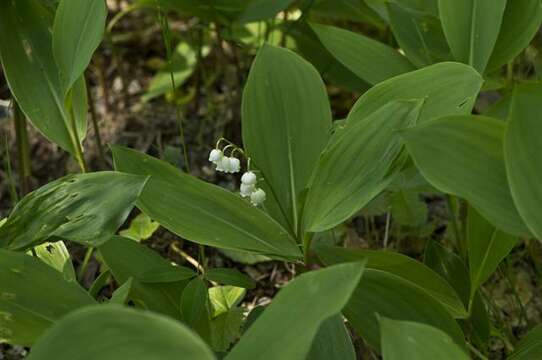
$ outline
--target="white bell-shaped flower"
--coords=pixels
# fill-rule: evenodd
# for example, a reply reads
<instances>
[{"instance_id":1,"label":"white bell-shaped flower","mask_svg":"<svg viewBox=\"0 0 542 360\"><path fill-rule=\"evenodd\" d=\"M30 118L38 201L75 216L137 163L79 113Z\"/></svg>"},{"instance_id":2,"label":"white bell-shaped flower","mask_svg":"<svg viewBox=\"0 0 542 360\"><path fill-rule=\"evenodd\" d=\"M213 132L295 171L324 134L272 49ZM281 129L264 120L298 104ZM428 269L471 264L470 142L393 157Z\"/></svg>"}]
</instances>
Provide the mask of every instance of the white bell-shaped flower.
<instances>
[{"instance_id":1,"label":"white bell-shaped flower","mask_svg":"<svg viewBox=\"0 0 542 360\"><path fill-rule=\"evenodd\" d=\"M214 149L210 152L209 157L209 161L216 164L222 159L223 159L224 156L222 151L218 149Z\"/></svg>"},{"instance_id":2,"label":"white bell-shaped flower","mask_svg":"<svg viewBox=\"0 0 542 360\"><path fill-rule=\"evenodd\" d=\"M248 197L253 193L255 189L255 185L253 184L246 184L242 183L240 186L240 193L242 197Z\"/></svg>"},{"instance_id":3,"label":"white bell-shaped flower","mask_svg":"<svg viewBox=\"0 0 542 360\"><path fill-rule=\"evenodd\" d=\"M257 206L261 204L265 201L266 197L266 193L260 188L259 188L255 190L250 194L250 200L252 204L252 205Z\"/></svg>"},{"instance_id":4,"label":"white bell-shaped flower","mask_svg":"<svg viewBox=\"0 0 542 360\"><path fill-rule=\"evenodd\" d=\"M257 177L253 172L249 171L247 172L246 172L242 175L241 180L242 183L248 185L255 185L257 182Z\"/></svg>"},{"instance_id":5,"label":"white bell-shaped flower","mask_svg":"<svg viewBox=\"0 0 542 360\"><path fill-rule=\"evenodd\" d=\"M216 162L216 170L218 171L225 172L229 172L230 164L229 158L224 156L221 159Z\"/></svg>"},{"instance_id":6,"label":"white bell-shaped flower","mask_svg":"<svg viewBox=\"0 0 542 360\"><path fill-rule=\"evenodd\" d=\"M240 171L240 161L239 159L234 157L230 157L229 160L229 172L234 173L236 173Z\"/></svg>"}]
</instances>

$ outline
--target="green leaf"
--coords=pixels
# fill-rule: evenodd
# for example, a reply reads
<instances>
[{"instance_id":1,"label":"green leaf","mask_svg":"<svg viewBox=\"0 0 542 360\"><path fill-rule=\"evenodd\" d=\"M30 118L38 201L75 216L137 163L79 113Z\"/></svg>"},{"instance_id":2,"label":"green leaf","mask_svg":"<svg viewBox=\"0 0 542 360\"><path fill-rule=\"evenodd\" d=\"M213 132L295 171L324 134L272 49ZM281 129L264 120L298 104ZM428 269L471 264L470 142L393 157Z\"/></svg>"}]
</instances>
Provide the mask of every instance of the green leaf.
<instances>
[{"instance_id":1,"label":"green leaf","mask_svg":"<svg viewBox=\"0 0 542 360\"><path fill-rule=\"evenodd\" d=\"M495 46L499 33L507 0L439 0L439 8L440 16L445 34L453 54L458 61L471 65L481 74L483 74Z\"/></svg>"},{"instance_id":2,"label":"green leaf","mask_svg":"<svg viewBox=\"0 0 542 360\"><path fill-rule=\"evenodd\" d=\"M434 327L424 324L407 321L398 321L382 317L379 320L382 339L382 352L384 360L400 360L404 359L431 360L437 359L442 360L466 360L470 359L467 353L458 346L448 334Z\"/></svg>"},{"instance_id":3,"label":"green leaf","mask_svg":"<svg viewBox=\"0 0 542 360\"><path fill-rule=\"evenodd\" d=\"M540 28L542 21L542 3L538 0L508 0L506 6L499 35L488 65L488 70L494 70L514 59L521 51L527 47Z\"/></svg>"},{"instance_id":4,"label":"green leaf","mask_svg":"<svg viewBox=\"0 0 542 360\"><path fill-rule=\"evenodd\" d=\"M142 101L148 101L164 94L172 90L171 74L173 74L174 86L178 88L188 80L195 71L198 56L197 51L192 45L187 42L181 41L176 47L174 52L171 57L170 61L151 79L148 90L142 97ZM206 45L203 45L201 51L202 58L204 58L210 53L210 47Z\"/></svg>"},{"instance_id":5,"label":"green leaf","mask_svg":"<svg viewBox=\"0 0 542 360\"><path fill-rule=\"evenodd\" d=\"M415 227L421 225L427 221L428 211L426 203L420 198L420 194L416 191L400 190L391 195L391 209L394 221L401 225Z\"/></svg>"},{"instance_id":6,"label":"green leaf","mask_svg":"<svg viewBox=\"0 0 542 360\"><path fill-rule=\"evenodd\" d=\"M248 252L232 250L224 249L218 249L222 254L235 262L243 264L252 265L263 262L272 261L269 257Z\"/></svg>"},{"instance_id":7,"label":"green leaf","mask_svg":"<svg viewBox=\"0 0 542 360\"><path fill-rule=\"evenodd\" d=\"M350 111L349 118L356 118L363 119L390 102L395 100L408 99L425 99L418 122L423 123L434 118L448 115L469 114L471 111L483 81L479 74L469 66L457 63L446 62L429 66L422 69L394 77L375 86L361 96Z\"/></svg>"},{"instance_id":8,"label":"green leaf","mask_svg":"<svg viewBox=\"0 0 542 360\"><path fill-rule=\"evenodd\" d=\"M525 360L536 359L542 357L542 325L538 325L531 330L527 335L518 342L515 346L514 352L506 359L510 360Z\"/></svg>"},{"instance_id":9,"label":"green leaf","mask_svg":"<svg viewBox=\"0 0 542 360\"><path fill-rule=\"evenodd\" d=\"M86 136L86 117L76 116L78 140L72 130L69 114L64 104L65 100L58 69L54 61L50 28L52 24L52 19L48 10L43 6L39 0L0 1L0 57L7 82L14 97L24 113L36 128L48 139L73 154L77 153L75 144ZM79 100L82 92L78 90L79 94Z\"/></svg>"},{"instance_id":10,"label":"green leaf","mask_svg":"<svg viewBox=\"0 0 542 360\"><path fill-rule=\"evenodd\" d=\"M54 242L60 240L67 240L91 246L98 246L109 239L123 223L131 210L146 181L145 177L132 175L109 171L99 172L65 176L44 186L25 196L14 208L5 225L0 228L0 247L16 250L23 250L47 242Z\"/></svg>"},{"instance_id":11,"label":"green leaf","mask_svg":"<svg viewBox=\"0 0 542 360\"><path fill-rule=\"evenodd\" d=\"M182 293L180 301L180 307L183 321L203 337L206 338L210 336L210 319L209 298L207 286L204 280L200 277L194 277L187 285Z\"/></svg>"},{"instance_id":12,"label":"green leaf","mask_svg":"<svg viewBox=\"0 0 542 360\"><path fill-rule=\"evenodd\" d=\"M518 238L500 231L484 219L473 207L469 207L467 217L467 243L469 263L471 290L472 294L481 285L486 281L497 268L499 264L510 252L517 243Z\"/></svg>"},{"instance_id":13,"label":"green leaf","mask_svg":"<svg viewBox=\"0 0 542 360\"><path fill-rule=\"evenodd\" d=\"M316 255L326 264L333 264L342 262L367 260L366 268L391 274L398 277L410 285L419 289L443 305L450 313L453 317L462 318L468 316L466 309L460 297L451 285L440 275L422 263L402 254L386 251L381 251L354 249L350 249L338 247L323 247L315 249Z\"/></svg>"},{"instance_id":14,"label":"green leaf","mask_svg":"<svg viewBox=\"0 0 542 360\"><path fill-rule=\"evenodd\" d=\"M363 92L370 88L368 84L353 73L335 58L324 46L311 27L305 22L286 23L291 28L289 34L294 38L298 52L307 60L313 64L324 78L330 82L345 88L350 91ZM337 0L333 0L333 6L335 6ZM347 1L357 1L355 0L344 0Z\"/></svg>"},{"instance_id":15,"label":"green leaf","mask_svg":"<svg viewBox=\"0 0 542 360\"><path fill-rule=\"evenodd\" d=\"M93 360L97 359L106 360L116 360L120 359L143 360L155 359L168 360L178 360L181 353L183 358L197 360L215 360L213 353L199 337L182 324L170 318L150 312L139 311L116 305L98 305L84 308L68 315L48 331L32 349L29 360Z\"/></svg>"},{"instance_id":16,"label":"green leaf","mask_svg":"<svg viewBox=\"0 0 542 360\"><path fill-rule=\"evenodd\" d=\"M65 280L62 273L34 257L22 253L18 253L0 249L0 281L1 285L0 296L0 342L29 346L33 344L42 334L46 329L63 316L69 312L80 307L94 303L93 299L75 282L69 282Z\"/></svg>"},{"instance_id":17,"label":"green leaf","mask_svg":"<svg viewBox=\"0 0 542 360\"><path fill-rule=\"evenodd\" d=\"M311 24L312 29L313 29L322 43L333 56L346 67L360 78L371 84L376 84L393 77L416 69L408 60L396 50L382 43L357 33L327 25Z\"/></svg>"},{"instance_id":18,"label":"green leaf","mask_svg":"<svg viewBox=\"0 0 542 360\"><path fill-rule=\"evenodd\" d=\"M209 289L209 297L212 308L212 317L216 317L236 307L241 301L244 297L246 293L246 289L233 286L215 286Z\"/></svg>"},{"instance_id":19,"label":"green leaf","mask_svg":"<svg viewBox=\"0 0 542 360\"><path fill-rule=\"evenodd\" d=\"M116 236L100 246L99 250L103 260L110 269L117 283L122 284L126 283L130 278L133 278L129 298L139 307L162 313L174 318L180 318L179 300L183 289L187 281L178 279L174 282L162 283L144 283L144 280L148 280L148 276L153 273L162 274L170 269L178 269L158 254L145 246L133 241L133 240Z\"/></svg>"},{"instance_id":20,"label":"green leaf","mask_svg":"<svg viewBox=\"0 0 542 360\"><path fill-rule=\"evenodd\" d=\"M424 323L438 328L450 335L460 347L465 347L464 336L459 326L450 314L449 310L440 302L418 284L412 282L408 277L419 272L419 268L411 267L405 277L400 276L404 267L398 267L394 273L376 268L365 268L363 280L357 287L343 311L343 313L357 333L376 349L380 349L380 339L377 315L398 319ZM325 265L330 265L364 258L348 251L339 249L333 253L320 251L318 255ZM440 285L436 282L430 283L429 291L444 289L446 285ZM427 279L439 279L437 274L423 276ZM442 297L442 293L436 296ZM367 262L371 264L371 259ZM393 269L390 265L388 269ZM398 257L402 255L391 256Z\"/></svg>"},{"instance_id":21,"label":"green leaf","mask_svg":"<svg viewBox=\"0 0 542 360\"><path fill-rule=\"evenodd\" d=\"M210 268L205 274L205 276L208 280L216 282L223 285L231 285L248 289L252 289L255 287L255 283L253 279L237 270L238 269L222 268Z\"/></svg>"},{"instance_id":22,"label":"green leaf","mask_svg":"<svg viewBox=\"0 0 542 360\"><path fill-rule=\"evenodd\" d=\"M328 360L332 359L349 360L356 360L356 355L355 350L349 333L345 325L341 314L337 314L323 321L314 339L307 359L314 360Z\"/></svg>"},{"instance_id":23,"label":"green leaf","mask_svg":"<svg viewBox=\"0 0 542 360\"><path fill-rule=\"evenodd\" d=\"M219 351L223 352L227 351L230 347L240 336L244 318L243 309L241 308L235 308L219 315L215 318L211 320L211 344L214 351Z\"/></svg>"},{"instance_id":24,"label":"green leaf","mask_svg":"<svg viewBox=\"0 0 542 360\"><path fill-rule=\"evenodd\" d=\"M542 174L542 158L540 154L542 150L542 140L539 135L542 130L541 118L538 112L542 99L542 84L528 84L519 86L515 89L505 135L504 146L504 154L507 173L513 198L518 210L525 222L537 239L542 240L542 216L539 210L539 206L542 201L542 186L540 186L540 178Z\"/></svg>"},{"instance_id":25,"label":"green leaf","mask_svg":"<svg viewBox=\"0 0 542 360\"><path fill-rule=\"evenodd\" d=\"M104 0L61 0L58 5L54 20L52 38L52 45L54 57L60 71L64 94L71 88L74 83L84 72L90 62L92 55L101 42L104 31L107 12L106 4Z\"/></svg>"},{"instance_id":26,"label":"green leaf","mask_svg":"<svg viewBox=\"0 0 542 360\"><path fill-rule=\"evenodd\" d=\"M287 8L295 0L254 0L249 2L249 3L238 20L240 22L249 22L260 21L268 19L273 18L281 11Z\"/></svg>"},{"instance_id":27,"label":"green leaf","mask_svg":"<svg viewBox=\"0 0 542 360\"><path fill-rule=\"evenodd\" d=\"M421 101L394 101L364 119L349 115L345 127L335 133L323 153L321 157L308 193L304 211L303 226L307 231L318 232L329 229L348 219L367 204L387 186L390 180L390 170L401 152L403 147L397 130L415 124L421 107Z\"/></svg>"},{"instance_id":28,"label":"green leaf","mask_svg":"<svg viewBox=\"0 0 542 360\"><path fill-rule=\"evenodd\" d=\"M231 249L255 252L283 259L298 259L302 255L293 239L286 230L264 212L254 207L240 197L224 189L183 173L167 163L130 149L119 147L113 147L114 164L118 170L130 173L151 175L136 205L145 213L169 230L186 239L202 244Z\"/></svg>"},{"instance_id":29,"label":"green leaf","mask_svg":"<svg viewBox=\"0 0 542 360\"><path fill-rule=\"evenodd\" d=\"M365 0L304 0L300 6L303 10L303 8L307 9L306 12L311 18L322 19L326 19L333 21L345 22L346 21L372 25L379 29L384 29L386 25L380 15L376 12L367 4Z\"/></svg>"},{"instance_id":30,"label":"green leaf","mask_svg":"<svg viewBox=\"0 0 542 360\"><path fill-rule=\"evenodd\" d=\"M297 234L299 223L298 217L300 212L299 195L305 189L320 154L328 141L331 127L331 113L326 91L318 72L307 62L289 50L264 44L253 63L243 95L242 108L242 119L243 141L248 154L272 190L270 196L274 196L283 213L274 217L284 216L288 222L293 234Z\"/></svg>"},{"instance_id":31,"label":"green leaf","mask_svg":"<svg viewBox=\"0 0 542 360\"><path fill-rule=\"evenodd\" d=\"M130 297L130 293L133 285L133 278L129 278L126 282L114 291L110 300L110 303L114 304L123 305L127 303Z\"/></svg>"},{"instance_id":32,"label":"green leaf","mask_svg":"<svg viewBox=\"0 0 542 360\"><path fill-rule=\"evenodd\" d=\"M496 226L505 231L514 234L526 234L528 231L517 211L511 196L506 175L503 156L503 149L504 123L498 120L481 116L451 116L432 121L408 130L403 133L407 148L424 177L434 186L441 191L462 197L469 201L480 213Z\"/></svg>"},{"instance_id":33,"label":"green leaf","mask_svg":"<svg viewBox=\"0 0 542 360\"><path fill-rule=\"evenodd\" d=\"M300 359L305 359L311 347L312 342L321 324L331 316L340 312L350 297L354 289L359 283L364 267L363 263L348 263L302 274L281 290L271 303L245 333L241 339L225 359L231 360L242 359L287 359L291 360Z\"/></svg>"},{"instance_id":34,"label":"green leaf","mask_svg":"<svg viewBox=\"0 0 542 360\"><path fill-rule=\"evenodd\" d=\"M400 4L393 2L386 2L391 28L397 41L407 57L415 66L419 68L439 62L449 60L451 57L450 49L446 41L439 18L428 12L422 12L410 9Z\"/></svg>"},{"instance_id":35,"label":"green leaf","mask_svg":"<svg viewBox=\"0 0 542 360\"><path fill-rule=\"evenodd\" d=\"M159 227L160 225L145 214L141 213L132 220L128 229L123 230L119 232L119 235L130 238L138 242L144 240L149 239Z\"/></svg>"},{"instance_id":36,"label":"green leaf","mask_svg":"<svg viewBox=\"0 0 542 360\"><path fill-rule=\"evenodd\" d=\"M68 270L69 272L73 271L73 265L71 261L70 255L63 241L59 241L51 244L47 242L33 248L33 250L37 256L44 262L54 268L60 272L62 272L66 270L66 267L72 271ZM28 251L27 254L32 255L32 251Z\"/></svg>"}]
</instances>

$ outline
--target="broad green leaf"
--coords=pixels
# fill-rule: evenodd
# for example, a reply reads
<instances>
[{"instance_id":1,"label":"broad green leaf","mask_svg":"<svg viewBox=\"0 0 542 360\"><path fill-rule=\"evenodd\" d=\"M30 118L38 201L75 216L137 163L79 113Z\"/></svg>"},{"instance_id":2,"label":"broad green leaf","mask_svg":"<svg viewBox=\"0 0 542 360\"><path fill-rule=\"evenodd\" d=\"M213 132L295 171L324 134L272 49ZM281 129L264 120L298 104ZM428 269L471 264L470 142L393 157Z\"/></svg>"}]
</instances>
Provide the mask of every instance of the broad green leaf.
<instances>
[{"instance_id":1,"label":"broad green leaf","mask_svg":"<svg viewBox=\"0 0 542 360\"><path fill-rule=\"evenodd\" d=\"M197 62L197 49L187 42L181 41L176 47L171 59L151 80L147 91L142 97L142 101L148 101L172 90L171 74L173 74L173 79L175 87L179 87L189 79L195 70ZM210 47L206 45L203 45L201 51L203 59L210 53Z\"/></svg>"},{"instance_id":2,"label":"broad green leaf","mask_svg":"<svg viewBox=\"0 0 542 360\"><path fill-rule=\"evenodd\" d=\"M127 281L114 291L111 297L110 302L111 304L115 304L122 305L126 304L130 298L130 294L133 284L133 278L129 278L128 281Z\"/></svg>"},{"instance_id":3,"label":"broad green leaf","mask_svg":"<svg viewBox=\"0 0 542 360\"><path fill-rule=\"evenodd\" d=\"M472 66L481 74L483 74L490 58L497 40L499 33L507 0L439 0L439 11L445 35L456 60Z\"/></svg>"},{"instance_id":4,"label":"broad green leaf","mask_svg":"<svg viewBox=\"0 0 542 360\"><path fill-rule=\"evenodd\" d=\"M187 281L184 277L173 282L161 283L144 283L145 277L152 273L163 273L173 268L177 269L158 254L145 246L133 241L133 240L115 236L98 248L104 262L109 268L118 284L124 284L131 278L133 279L129 297L139 307L162 313L174 318L180 318L180 313L179 302L182 291Z\"/></svg>"},{"instance_id":5,"label":"broad green leaf","mask_svg":"<svg viewBox=\"0 0 542 360\"><path fill-rule=\"evenodd\" d=\"M241 339L227 356L227 360L248 359L284 359L295 360L305 359L310 350L313 339L317 333L320 326L326 319L340 312L347 302L360 280L364 267L362 262L334 266L324 269L313 271L300 275L279 292L272 302L245 333Z\"/></svg>"},{"instance_id":6,"label":"broad green leaf","mask_svg":"<svg viewBox=\"0 0 542 360\"><path fill-rule=\"evenodd\" d=\"M205 276L208 280L216 282L223 285L230 285L250 289L255 288L255 283L253 279L248 276L242 273L236 269L224 268L210 268L205 274Z\"/></svg>"},{"instance_id":7,"label":"broad green leaf","mask_svg":"<svg viewBox=\"0 0 542 360\"><path fill-rule=\"evenodd\" d=\"M540 155L542 150L542 140L539 135L542 130L542 125L540 113L542 97L542 85L536 84L521 85L515 89L505 135L504 146L504 154L507 173L513 198L519 212L529 228L538 240L542 240L542 216L539 210L539 206L542 201L542 187L539 182L542 175L542 159Z\"/></svg>"},{"instance_id":8,"label":"broad green leaf","mask_svg":"<svg viewBox=\"0 0 542 360\"><path fill-rule=\"evenodd\" d=\"M212 319L210 324L211 328L211 345L214 351L219 351L223 352L227 351L230 347L240 336L244 318L243 309L241 308L235 308L223 313Z\"/></svg>"},{"instance_id":9,"label":"broad green leaf","mask_svg":"<svg viewBox=\"0 0 542 360\"><path fill-rule=\"evenodd\" d=\"M499 35L488 65L489 70L496 69L514 59L521 51L527 47L540 28L542 21L542 3L538 0L508 0L506 6Z\"/></svg>"},{"instance_id":10,"label":"broad green leaf","mask_svg":"<svg viewBox=\"0 0 542 360\"><path fill-rule=\"evenodd\" d=\"M506 359L510 360L524 360L537 359L542 357L542 325L538 325L531 330L528 334L518 342L515 346L514 352Z\"/></svg>"},{"instance_id":11,"label":"broad green leaf","mask_svg":"<svg viewBox=\"0 0 542 360\"><path fill-rule=\"evenodd\" d=\"M59 272L63 272L66 266L73 268L71 261L70 255L63 241L57 241L59 242L49 243L47 242L33 248L33 250L37 256L44 262L54 268ZM27 254L32 255L32 251L28 251Z\"/></svg>"},{"instance_id":12,"label":"broad green leaf","mask_svg":"<svg viewBox=\"0 0 542 360\"><path fill-rule=\"evenodd\" d=\"M314 339L307 359L314 360L329 360L333 359L342 360L356 360L356 355L350 334L345 326L343 318L341 314L337 314L323 321Z\"/></svg>"},{"instance_id":13,"label":"broad green leaf","mask_svg":"<svg viewBox=\"0 0 542 360\"><path fill-rule=\"evenodd\" d=\"M231 249L256 252L277 258L290 259L300 258L301 254L294 240L287 231L267 214L251 205L240 197L224 189L183 173L167 163L130 149L113 146L114 165L118 170L130 173L148 175L150 177L136 205L145 213L166 228L184 238L202 244Z\"/></svg>"},{"instance_id":14,"label":"broad green leaf","mask_svg":"<svg viewBox=\"0 0 542 360\"><path fill-rule=\"evenodd\" d=\"M439 18L427 12L422 12L410 9L394 2L387 3L387 11L389 15L389 20L394 36L407 57L415 66L419 68L439 62L449 60L451 57L450 49L446 41Z\"/></svg>"},{"instance_id":15,"label":"broad green leaf","mask_svg":"<svg viewBox=\"0 0 542 360\"><path fill-rule=\"evenodd\" d=\"M363 92L367 90L370 86L352 72L334 57L324 46L312 28L305 22L296 22L292 24L290 22L286 26L291 26L290 34L295 40L297 50L301 55L315 66L322 76L330 82L345 88L350 91ZM337 0L333 0L333 6L335 6Z\"/></svg>"},{"instance_id":16,"label":"broad green leaf","mask_svg":"<svg viewBox=\"0 0 542 360\"><path fill-rule=\"evenodd\" d=\"M372 9L369 5L367 5L365 0L304 0L300 6L301 9L307 9L306 14L310 16L310 18L323 19L342 22L348 21L369 24L370 24L380 29L385 29L385 23L378 13Z\"/></svg>"},{"instance_id":17,"label":"broad green leaf","mask_svg":"<svg viewBox=\"0 0 542 360\"><path fill-rule=\"evenodd\" d=\"M170 10L175 11L184 16L189 15L195 16L205 21L213 22L217 21L226 25L229 25L240 16L247 6L247 0L137 0L136 3L139 6L149 6L153 8L159 8L163 10Z\"/></svg>"},{"instance_id":18,"label":"broad green leaf","mask_svg":"<svg viewBox=\"0 0 542 360\"><path fill-rule=\"evenodd\" d=\"M237 263L245 264L249 265L253 265L257 263L266 262L272 260L268 257L248 252L224 249L218 249L223 255Z\"/></svg>"},{"instance_id":19,"label":"broad green leaf","mask_svg":"<svg viewBox=\"0 0 542 360\"><path fill-rule=\"evenodd\" d=\"M401 225L415 227L421 225L427 221L428 213L428 209L426 203L420 198L420 194L416 191L400 190L391 194L391 210L394 221Z\"/></svg>"},{"instance_id":20,"label":"broad green leaf","mask_svg":"<svg viewBox=\"0 0 542 360\"><path fill-rule=\"evenodd\" d=\"M335 133L321 156L310 187L304 209L303 227L308 231L317 232L332 228L352 216L383 190L389 183L390 169L398 157L403 148L398 130L415 124L421 107L421 101L394 101L367 117L361 118L349 116L346 126Z\"/></svg>"},{"instance_id":21,"label":"broad green leaf","mask_svg":"<svg viewBox=\"0 0 542 360\"><path fill-rule=\"evenodd\" d=\"M436 327L450 335L458 345L464 347L464 336L459 326L450 314L449 310L426 291L412 281L397 274L375 268L366 268L361 282L357 287L343 311L343 313L357 333L375 348L380 349L380 341L378 319L378 315L396 319L420 322ZM349 250L344 251L340 250L328 257L321 251L317 254L326 266L342 262L348 262L354 259L363 259L354 253L349 255ZM436 288L442 288L438 284ZM368 263L372 263L369 258Z\"/></svg>"},{"instance_id":22,"label":"broad green leaf","mask_svg":"<svg viewBox=\"0 0 542 360\"><path fill-rule=\"evenodd\" d=\"M91 246L98 246L109 239L123 223L131 210L146 181L145 177L132 175L109 171L65 176L44 186L25 196L14 208L5 225L0 228L0 247L16 250L23 250L47 242L54 242L60 240L68 240Z\"/></svg>"},{"instance_id":23,"label":"broad green leaf","mask_svg":"<svg viewBox=\"0 0 542 360\"><path fill-rule=\"evenodd\" d=\"M511 196L505 169L503 155L504 122L498 120L481 116L452 116L438 119L405 131L403 135L407 148L424 177L434 186L441 191L462 197L469 201L481 214L497 227L512 234L526 234L528 231L517 211Z\"/></svg>"},{"instance_id":24,"label":"broad green leaf","mask_svg":"<svg viewBox=\"0 0 542 360\"><path fill-rule=\"evenodd\" d=\"M61 0L57 8L54 21L52 35L52 45L54 58L61 73L61 80L64 94L71 88L74 83L84 72L90 62L92 55L101 42L104 31L107 12L106 4L104 0Z\"/></svg>"},{"instance_id":25,"label":"broad green leaf","mask_svg":"<svg viewBox=\"0 0 542 360\"><path fill-rule=\"evenodd\" d=\"M518 238L500 231L488 222L472 207L469 207L467 217L467 242L471 287L473 292L488 279L497 268L500 262L509 254L512 249L518 242Z\"/></svg>"},{"instance_id":26,"label":"broad green leaf","mask_svg":"<svg viewBox=\"0 0 542 360\"><path fill-rule=\"evenodd\" d=\"M48 10L43 6L39 0L0 1L0 57L7 82L14 97L24 113L36 128L47 138L72 154L76 153L76 143L85 137L86 129L86 120L81 116L76 116L76 123L78 139L76 138L71 125L70 116L64 104L65 100L58 69L54 61L50 28L52 24L52 19ZM75 87L81 89L81 85Z\"/></svg>"},{"instance_id":27,"label":"broad green leaf","mask_svg":"<svg viewBox=\"0 0 542 360\"><path fill-rule=\"evenodd\" d=\"M208 289L209 297L212 308L212 317L216 317L234 308L241 302L244 297L246 293L246 289L233 286L215 286Z\"/></svg>"},{"instance_id":28,"label":"broad green leaf","mask_svg":"<svg viewBox=\"0 0 542 360\"><path fill-rule=\"evenodd\" d=\"M130 227L126 229L119 232L119 235L130 238L138 242L150 238L159 227L160 225L145 214L141 213L134 218L130 223Z\"/></svg>"},{"instance_id":29,"label":"broad green leaf","mask_svg":"<svg viewBox=\"0 0 542 360\"><path fill-rule=\"evenodd\" d=\"M0 292L0 343L6 342L19 345L30 346L38 339L47 328L67 313L80 307L94 303L93 299L76 283L66 281L61 273L43 262L32 256L0 249L0 281L1 285Z\"/></svg>"},{"instance_id":30,"label":"broad green leaf","mask_svg":"<svg viewBox=\"0 0 542 360\"><path fill-rule=\"evenodd\" d=\"M195 330L198 334L204 338L210 338L210 319L211 319L209 298L208 289L205 281L200 277L194 277L187 285L183 291L180 300L180 306L183 322Z\"/></svg>"},{"instance_id":31,"label":"broad green leaf","mask_svg":"<svg viewBox=\"0 0 542 360\"><path fill-rule=\"evenodd\" d=\"M292 233L297 234L299 223L300 204L299 195L305 189L320 154L328 140L331 127L331 113L325 87L317 71L307 62L291 51L264 44L253 63L243 95L242 106L242 119L243 141L248 154L272 190L270 196L274 196L290 226Z\"/></svg>"},{"instance_id":32,"label":"broad green leaf","mask_svg":"<svg viewBox=\"0 0 542 360\"><path fill-rule=\"evenodd\" d=\"M466 352L458 346L448 334L434 327L425 324L407 321L398 321L383 317L379 319L380 326L383 360L401 360L405 359L428 360L469 360L470 358Z\"/></svg>"},{"instance_id":33,"label":"broad green leaf","mask_svg":"<svg viewBox=\"0 0 542 360\"><path fill-rule=\"evenodd\" d=\"M425 99L418 123L423 123L434 118L449 115L470 114L483 81L479 74L469 66L462 64L449 62L445 62L426 67L422 69L398 76L385 81L375 86L361 96L350 112L348 118L361 119L373 113L391 101L403 99Z\"/></svg>"},{"instance_id":34,"label":"broad green leaf","mask_svg":"<svg viewBox=\"0 0 542 360\"><path fill-rule=\"evenodd\" d=\"M170 318L150 312L136 310L116 305L97 305L86 307L70 314L48 331L32 349L29 360L97 360L116 360L120 359L143 360L155 359L166 360L177 360L181 356L186 359L197 360L215 360L213 353L199 337L184 325Z\"/></svg>"},{"instance_id":35,"label":"broad green leaf","mask_svg":"<svg viewBox=\"0 0 542 360\"><path fill-rule=\"evenodd\" d=\"M357 249L350 249L338 247L323 247L315 249L316 254L326 264L331 264L350 261L358 261L367 260L366 268L391 274L400 278L414 287L417 287L435 300L441 303L450 313L453 317L462 318L468 316L464 305L460 297L451 285L440 275L429 267L407 256L397 253L386 251L365 250Z\"/></svg>"},{"instance_id":36,"label":"broad green leaf","mask_svg":"<svg viewBox=\"0 0 542 360\"><path fill-rule=\"evenodd\" d=\"M243 22L251 22L265 20L273 18L281 11L287 8L295 0L254 0L250 1L246 8L243 12L238 21Z\"/></svg>"},{"instance_id":37,"label":"broad green leaf","mask_svg":"<svg viewBox=\"0 0 542 360\"><path fill-rule=\"evenodd\" d=\"M478 339L479 342L487 343L490 333L490 325L487 311L479 293L474 290L471 293L471 284L469 276L469 272L463 260L456 254L445 248L435 241L431 241L426 248L423 262L448 281L456 291L469 311L469 318L459 320L464 330L468 331L472 339Z\"/></svg>"},{"instance_id":38,"label":"broad green leaf","mask_svg":"<svg viewBox=\"0 0 542 360\"><path fill-rule=\"evenodd\" d=\"M384 44L360 34L331 26L324 25L312 24L311 26L322 43L333 56L346 67L360 78L371 84L376 84L393 77L416 69L408 60L396 50Z\"/></svg>"},{"instance_id":39,"label":"broad green leaf","mask_svg":"<svg viewBox=\"0 0 542 360\"><path fill-rule=\"evenodd\" d=\"M459 299L463 302L464 306L468 309L470 296L470 286L469 275L465 264L461 258L456 254L447 249L435 241L430 241L426 247L424 257L424 264L426 265L448 282L455 291Z\"/></svg>"}]
</instances>

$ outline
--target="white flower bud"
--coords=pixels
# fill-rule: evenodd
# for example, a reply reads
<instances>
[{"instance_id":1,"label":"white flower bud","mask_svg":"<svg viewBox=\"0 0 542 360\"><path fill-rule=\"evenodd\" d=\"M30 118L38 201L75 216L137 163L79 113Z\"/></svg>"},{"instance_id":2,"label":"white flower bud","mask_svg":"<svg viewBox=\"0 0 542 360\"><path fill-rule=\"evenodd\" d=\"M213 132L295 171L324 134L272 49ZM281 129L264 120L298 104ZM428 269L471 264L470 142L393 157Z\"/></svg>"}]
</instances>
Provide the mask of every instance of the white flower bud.
<instances>
[{"instance_id":1,"label":"white flower bud","mask_svg":"<svg viewBox=\"0 0 542 360\"><path fill-rule=\"evenodd\" d=\"M229 158L223 156L221 159L216 162L216 170L218 171L225 172L229 172L230 164Z\"/></svg>"},{"instance_id":2,"label":"white flower bud","mask_svg":"<svg viewBox=\"0 0 542 360\"><path fill-rule=\"evenodd\" d=\"M264 202L266 198L266 193L260 188L257 189L251 193L250 198L252 205L257 206Z\"/></svg>"},{"instance_id":3,"label":"white flower bud","mask_svg":"<svg viewBox=\"0 0 542 360\"><path fill-rule=\"evenodd\" d=\"M249 171L247 172L246 172L242 175L241 180L242 183L248 185L255 185L257 181L257 177L256 176L253 172Z\"/></svg>"},{"instance_id":4,"label":"white flower bud","mask_svg":"<svg viewBox=\"0 0 542 360\"><path fill-rule=\"evenodd\" d=\"M216 164L224 157L222 151L218 149L214 149L210 152L209 157L209 161L214 163Z\"/></svg>"},{"instance_id":5,"label":"white flower bud","mask_svg":"<svg viewBox=\"0 0 542 360\"><path fill-rule=\"evenodd\" d=\"M255 185L253 184L246 184L242 183L240 187L240 193L242 197L249 197L255 189Z\"/></svg>"},{"instance_id":6,"label":"white flower bud","mask_svg":"<svg viewBox=\"0 0 542 360\"><path fill-rule=\"evenodd\" d=\"M229 170L229 172L234 173L236 173L240 171L240 160L234 157L230 157L229 160L230 165Z\"/></svg>"}]
</instances>

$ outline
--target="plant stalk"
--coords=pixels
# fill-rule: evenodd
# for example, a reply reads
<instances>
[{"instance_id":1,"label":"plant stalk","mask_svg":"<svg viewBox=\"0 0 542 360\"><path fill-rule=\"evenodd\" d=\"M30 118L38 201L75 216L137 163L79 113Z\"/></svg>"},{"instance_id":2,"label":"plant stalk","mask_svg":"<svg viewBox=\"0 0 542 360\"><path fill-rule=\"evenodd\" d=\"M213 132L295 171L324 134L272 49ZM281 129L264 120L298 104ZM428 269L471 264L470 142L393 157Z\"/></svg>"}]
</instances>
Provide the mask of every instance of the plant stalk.
<instances>
[{"instance_id":1,"label":"plant stalk","mask_svg":"<svg viewBox=\"0 0 542 360\"><path fill-rule=\"evenodd\" d=\"M27 127L27 122L24 114L15 100L13 100L13 115L17 146L19 175L21 183L21 187L20 191L22 196L28 193L30 189L29 184L29 179L31 175L31 168L30 151Z\"/></svg>"}]
</instances>

